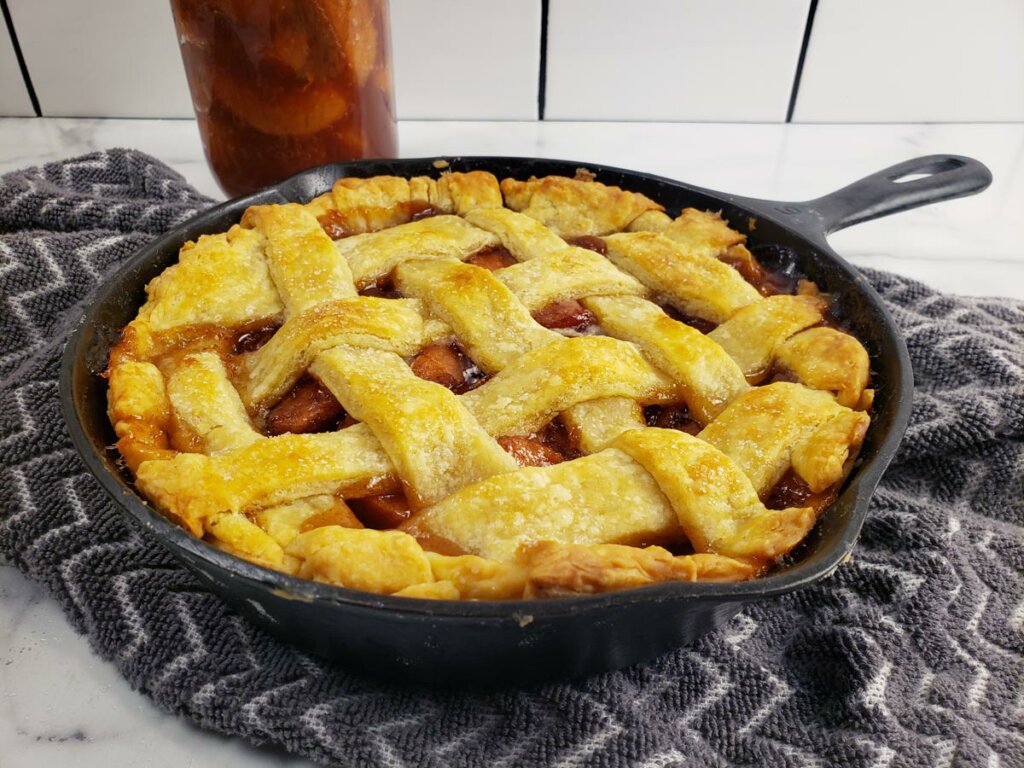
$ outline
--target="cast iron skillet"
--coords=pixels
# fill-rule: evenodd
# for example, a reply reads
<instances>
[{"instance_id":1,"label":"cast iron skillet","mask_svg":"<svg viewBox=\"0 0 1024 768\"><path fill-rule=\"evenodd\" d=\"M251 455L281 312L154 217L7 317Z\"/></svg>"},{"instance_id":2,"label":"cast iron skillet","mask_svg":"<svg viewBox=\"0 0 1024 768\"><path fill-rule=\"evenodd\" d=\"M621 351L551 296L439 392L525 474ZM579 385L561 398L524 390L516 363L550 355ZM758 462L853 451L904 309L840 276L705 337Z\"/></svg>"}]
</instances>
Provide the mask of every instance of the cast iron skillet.
<instances>
[{"instance_id":1,"label":"cast iron skillet","mask_svg":"<svg viewBox=\"0 0 1024 768\"><path fill-rule=\"evenodd\" d=\"M486 170L502 177L569 175L585 164L603 182L648 195L676 215L683 206L722 211L733 226L748 233L753 252L770 264L794 263L824 289L841 296L841 308L870 352L876 396L873 420L855 470L841 494L788 564L763 579L733 584L666 583L617 593L540 601L490 602L431 601L375 595L289 577L222 553L164 519L137 494L128 475L118 466L113 434L105 413L106 383L102 377L110 347L144 300L144 285L175 260L185 240L227 230L251 204L310 200L342 176L437 175L436 158L352 162L314 168L255 194L222 204L202 213L147 245L100 287L72 335L63 355L60 383L62 407L70 434L87 467L132 520L168 549L232 607L268 631L304 649L373 674L428 683L520 683L556 677L581 676L637 663L686 643L730 620L747 601L768 599L825 579L851 552L868 509L870 497L903 436L911 409L913 382L907 350L895 324L876 293L856 271L828 247L824 236L843 227L925 204L977 193L989 185L992 176L983 164L965 157L937 155L900 163L824 197L807 202L771 202L715 192L654 175L575 162L501 157L446 157L451 171Z\"/></svg>"}]
</instances>

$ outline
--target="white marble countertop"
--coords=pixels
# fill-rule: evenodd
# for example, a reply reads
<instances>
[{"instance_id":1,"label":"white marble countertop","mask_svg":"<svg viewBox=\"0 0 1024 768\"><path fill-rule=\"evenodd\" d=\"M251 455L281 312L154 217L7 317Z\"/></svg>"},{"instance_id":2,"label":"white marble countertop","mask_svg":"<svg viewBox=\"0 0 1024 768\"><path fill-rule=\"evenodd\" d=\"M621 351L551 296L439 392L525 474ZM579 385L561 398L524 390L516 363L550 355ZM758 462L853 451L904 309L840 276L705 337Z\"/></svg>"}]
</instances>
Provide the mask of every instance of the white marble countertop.
<instances>
[{"instance_id":1,"label":"white marble countertop","mask_svg":"<svg viewBox=\"0 0 1024 768\"><path fill-rule=\"evenodd\" d=\"M835 249L855 264L898 272L921 280L943 290L965 294L1024 297L1024 250L1017 241L1024 218L1024 124L946 125L764 125L735 124L409 122L400 126L402 155L410 157L446 154L496 154L564 158L638 169L737 194L781 200L812 199L884 167L915 156L940 153L970 155L987 164L995 175L992 188L977 196L915 210L845 230L830 238ZM40 765L82 768L134 765L156 768L311 765L307 761L200 730L185 721L157 710L145 697L132 691L111 665L94 656L84 638L74 634L51 597L11 567L0 565L0 766L24 768ZM222 197L205 165L193 121L36 119L0 118L0 173L114 146L136 147L165 161L206 194Z\"/></svg>"}]
</instances>

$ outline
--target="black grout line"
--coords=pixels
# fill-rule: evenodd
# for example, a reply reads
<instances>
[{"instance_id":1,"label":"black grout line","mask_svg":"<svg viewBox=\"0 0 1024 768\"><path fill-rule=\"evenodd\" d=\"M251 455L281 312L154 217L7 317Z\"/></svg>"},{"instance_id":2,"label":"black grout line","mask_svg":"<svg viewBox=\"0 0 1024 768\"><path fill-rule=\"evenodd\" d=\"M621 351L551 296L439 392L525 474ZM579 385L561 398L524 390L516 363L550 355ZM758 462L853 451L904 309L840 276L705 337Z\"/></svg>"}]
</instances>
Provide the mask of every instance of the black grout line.
<instances>
[{"instance_id":1,"label":"black grout line","mask_svg":"<svg viewBox=\"0 0 1024 768\"><path fill-rule=\"evenodd\" d=\"M542 0L541 5L541 27L540 50L539 78L538 89L538 119L543 121L545 112L546 84L547 50L547 38L549 7L549 0Z\"/></svg>"},{"instance_id":2,"label":"black grout line","mask_svg":"<svg viewBox=\"0 0 1024 768\"><path fill-rule=\"evenodd\" d=\"M796 104L804 65L807 51L811 37L813 25L818 4L818 0L810 0L810 4L800 51L786 116L785 123L791 123Z\"/></svg>"},{"instance_id":3,"label":"black grout line","mask_svg":"<svg viewBox=\"0 0 1024 768\"><path fill-rule=\"evenodd\" d=\"M32 106L37 117L42 117L41 108L30 77L27 66L18 41L13 22L6 0L0 0L0 4L14 51Z\"/></svg>"}]
</instances>

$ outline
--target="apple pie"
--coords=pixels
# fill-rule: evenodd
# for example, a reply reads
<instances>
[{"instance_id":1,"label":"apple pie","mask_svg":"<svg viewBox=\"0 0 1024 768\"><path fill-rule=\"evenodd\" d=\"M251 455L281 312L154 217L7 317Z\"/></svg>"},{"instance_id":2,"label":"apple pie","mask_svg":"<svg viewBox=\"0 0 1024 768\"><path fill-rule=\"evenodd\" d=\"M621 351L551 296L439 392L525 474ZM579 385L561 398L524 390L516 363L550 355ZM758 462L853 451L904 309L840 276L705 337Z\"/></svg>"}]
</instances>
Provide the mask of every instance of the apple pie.
<instances>
[{"instance_id":1,"label":"apple pie","mask_svg":"<svg viewBox=\"0 0 1024 768\"><path fill-rule=\"evenodd\" d=\"M511 599L597 593L669 581L737 581L766 573L804 539L849 474L870 421L869 354L834 315L832 298L811 282L765 268L746 246L746 238L717 213L687 208L674 216L642 194L602 184L590 174L517 180L476 171L427 177L344 178L310 203L251 206L236 226L183 245L178 261L149 283L145 302L110 354L108 401L118 447L140 493L164 515L221 550L287 574L374 593L434 599Z\"/></svg>"}]
</instances>

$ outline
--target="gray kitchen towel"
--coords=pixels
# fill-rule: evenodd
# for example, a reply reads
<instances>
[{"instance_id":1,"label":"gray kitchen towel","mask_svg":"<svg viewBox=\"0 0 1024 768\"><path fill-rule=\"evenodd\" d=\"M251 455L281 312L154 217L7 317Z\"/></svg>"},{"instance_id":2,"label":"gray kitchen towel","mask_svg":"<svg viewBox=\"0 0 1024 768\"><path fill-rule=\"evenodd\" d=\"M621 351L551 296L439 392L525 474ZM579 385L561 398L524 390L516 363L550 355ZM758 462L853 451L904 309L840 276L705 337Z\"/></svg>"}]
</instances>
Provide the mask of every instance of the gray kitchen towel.
<instances>
[{"instance_id":1,"label":"gray kitchen towel","mask_svg":"<svg viewBox=\"0 0 1024 768\"><path fill-rule=\"evenodd\" d=\"M98 655L114 663L129 683L166 709L208 728L283 747L326 763L349 766L921 766L1023 766L1024 512L1024 302L945 296L907 278L868 272L906 334L917 379L913 420L897 458L880 485L854 556L822 584L748 607L723 629L644 665L582 681L479 693L433 691L366 680L285 646L232 613L157 545L130 526L80 464L62 425L55 378L67 320L93 288L143 243L209 203L160 162L134 151L113 150L0 177L0 276L2 340L0 404L0 554L49 590Z\"/></svg>"}]
</instances>

